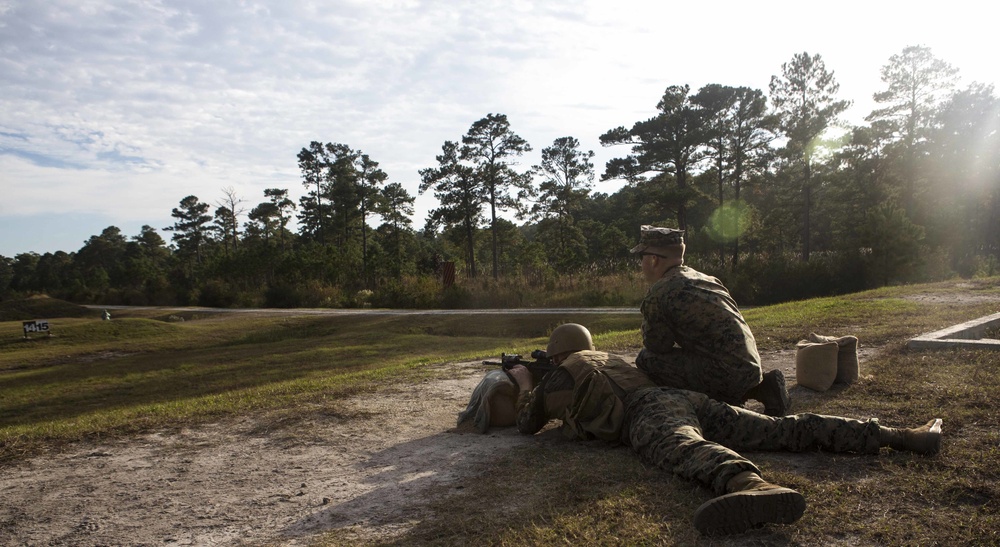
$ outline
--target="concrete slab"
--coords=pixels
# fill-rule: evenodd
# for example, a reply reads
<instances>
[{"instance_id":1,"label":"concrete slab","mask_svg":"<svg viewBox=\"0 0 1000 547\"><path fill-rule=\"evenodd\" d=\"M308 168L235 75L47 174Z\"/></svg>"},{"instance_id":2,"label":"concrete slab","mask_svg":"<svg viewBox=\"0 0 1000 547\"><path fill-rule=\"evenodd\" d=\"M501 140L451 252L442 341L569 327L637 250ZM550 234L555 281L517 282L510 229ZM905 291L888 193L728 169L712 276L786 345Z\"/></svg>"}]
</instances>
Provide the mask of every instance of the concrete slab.
<instances>
[{"instance_id":1,"label":"concrete slab","mask_svg":"<svg viewBox=\"0 0 1000 547\"><path fill-rule=\"evenodd\" d=\"M933 332L923 334L908 341L906 346L910 349L940 349L960 347L982 349L1000 349L1000 339L983 338L984 333L994 328L1000 327L1000 313L976 319Z\"/></svg>"}]
</instances>

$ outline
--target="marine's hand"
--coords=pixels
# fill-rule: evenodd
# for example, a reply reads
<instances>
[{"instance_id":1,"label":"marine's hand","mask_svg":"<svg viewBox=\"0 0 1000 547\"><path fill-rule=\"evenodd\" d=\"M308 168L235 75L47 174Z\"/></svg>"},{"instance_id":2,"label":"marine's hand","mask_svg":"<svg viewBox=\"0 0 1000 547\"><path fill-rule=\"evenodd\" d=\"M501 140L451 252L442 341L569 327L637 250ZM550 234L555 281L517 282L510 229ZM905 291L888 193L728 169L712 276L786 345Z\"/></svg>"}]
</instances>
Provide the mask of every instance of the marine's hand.
<instances>
[{"instance_id":1,"label":"marine's hand","mask_svg":"<svg viewBox=\"0 0 1000 547\"><path fill-rule=\"evenodd\" d=\"M507 370L511 377L517 382L518 386L521 391L530 391L534 386L534 381L531 373L524 365L515 365Z\"/></svg>"}]
</instances>

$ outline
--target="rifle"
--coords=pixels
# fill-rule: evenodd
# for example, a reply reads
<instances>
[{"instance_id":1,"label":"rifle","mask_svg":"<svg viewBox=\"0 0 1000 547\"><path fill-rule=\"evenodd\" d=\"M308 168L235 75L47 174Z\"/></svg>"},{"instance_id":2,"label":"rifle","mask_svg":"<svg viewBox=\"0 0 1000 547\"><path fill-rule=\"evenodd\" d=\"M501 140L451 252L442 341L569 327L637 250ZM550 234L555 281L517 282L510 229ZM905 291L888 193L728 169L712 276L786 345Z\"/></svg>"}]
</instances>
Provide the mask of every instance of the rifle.
<instances>
[{"instance_id":1,"label":"rifle","mask_svg":"<svg viewBox=\"0 0 1000 547\"><path fill-rule=\"evenodd\" d=\"M551 361L544 350L536 349L530 355L533 361L524 360L520 354L511 354L501 353L501 361L483 361L483 365L494 366L500 366L514 382L508 371L515 365L522 365L526 367L532 375L536 385L541 382L542 378L549 372L555 369L556 365Z\"/></svg>"}]
</instances>

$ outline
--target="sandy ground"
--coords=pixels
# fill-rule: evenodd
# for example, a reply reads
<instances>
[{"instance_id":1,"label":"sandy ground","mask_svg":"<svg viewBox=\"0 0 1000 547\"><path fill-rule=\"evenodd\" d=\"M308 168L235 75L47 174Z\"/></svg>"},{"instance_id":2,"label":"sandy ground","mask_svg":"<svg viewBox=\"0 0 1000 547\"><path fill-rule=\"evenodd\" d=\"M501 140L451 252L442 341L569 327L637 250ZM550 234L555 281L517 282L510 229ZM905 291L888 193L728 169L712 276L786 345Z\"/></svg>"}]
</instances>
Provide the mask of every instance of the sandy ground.
<instances>
[{"instance_id":1,"label":"sandy ground","mask_svg":"<svg viewBox=\"0 0 1000 547\"><path fill-rule=\"evenodd\" d=\"M455 429L455 420L485 370L474 362L433 365L453 379L423 382L413 389L392 389L347 400L332 408L319 409L309 421L283 422L280 417L256 417L99 444L82 444L0 469L0 543L7 545L236 545L268 543L303 546L318 535L338 528L350 537L387 539L402 533L424 516L426 496L444 488L460 488L478 462L537 439L518 435L512 428L483 434ZM793 397L800 400L813 393L794 384L794 350L762 354L764 369L781 368L788 378ZM387 422L385 415L406 417ZM862 347L862 358L872 350Z\"/></svg>"},{"instance_id":2,"label":"sandy ground","mask_svg":"<svg viewBox=\"0 0 1000 547\"><path fill-rule=\"evenodd\" d=\"M531 440L510 430L484 435L455 430L455 419L484 370L474 364L450 364L456 379L423 383L413 390L368 394L343 402L334 410L320 410L315 419L290 425L264 418L208 425L167 434L157 433L106 444L77 445L59 454L38 457L0 471L0 545L227 545L272 542L290 545L301 544L313 535L336 528L355 528L360 536L392 536L420 517L422 492L433 486L461 481L466 463ZM387 424L386 415L406 416Z\"/></svg>"}]
</instances>

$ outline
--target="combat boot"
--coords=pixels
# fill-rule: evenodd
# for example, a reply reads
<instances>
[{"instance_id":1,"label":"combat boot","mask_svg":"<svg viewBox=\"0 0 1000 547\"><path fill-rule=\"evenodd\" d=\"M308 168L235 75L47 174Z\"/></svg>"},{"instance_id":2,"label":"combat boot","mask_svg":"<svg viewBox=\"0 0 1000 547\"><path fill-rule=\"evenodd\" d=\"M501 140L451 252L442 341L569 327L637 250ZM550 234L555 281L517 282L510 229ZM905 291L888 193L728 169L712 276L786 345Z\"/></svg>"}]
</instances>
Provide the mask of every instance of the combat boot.
<instances>
[{"instance_id":1,"label":"combat boot","mask_svg":"<svg viewBox=\"0 0 1000 547\"><path fill-rule=\"evenodd\" d=\"M776 369L764 373L762 382L746 393L745 399L754 399L764 404L764 413L770 416L784 416L788 414L791 408L791 403L782 371Z\"/></svg>"},{"instance_id":2,"label":"combat boot","mask_svg":"<svg viewBox=\"0 0 1000 547\"><path fill-rule=\"evenodd\" d=\"M694 515L694 524L697 530L704 535L731 534L741 533L761 525L769 523L789 524L798 520L804 512L806 504L803 496L797 491L768 483L752 470L738 474L727 482L727 494L712 499L699 506Z\"/></svg>"},{"instance_id":3,"label":"combat boot","mask_svg":"<svg viewBox=\"0 0 1000 547\"><path fill-rule=\"evenodd\" d=\"M896 450L904 450L927 455L936 454L940 449L942 437L942 419L932 419L923 426L915 428L898 428L880 427L880 446L887 446Z\"/></svg>"}]
</instances>

